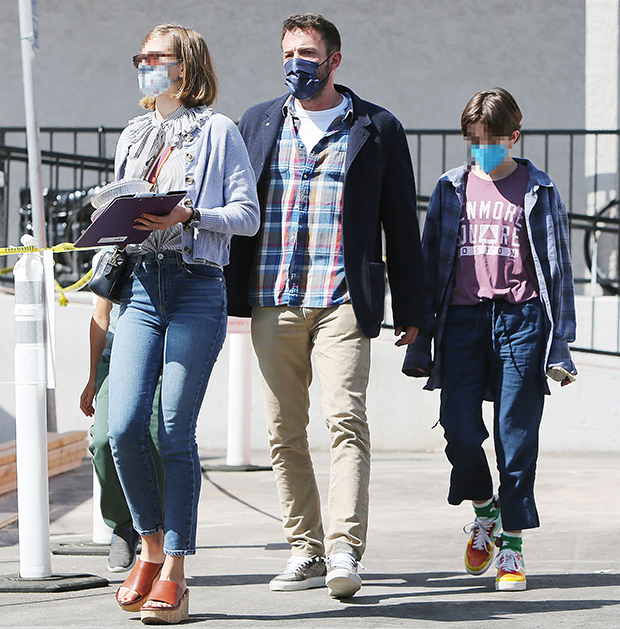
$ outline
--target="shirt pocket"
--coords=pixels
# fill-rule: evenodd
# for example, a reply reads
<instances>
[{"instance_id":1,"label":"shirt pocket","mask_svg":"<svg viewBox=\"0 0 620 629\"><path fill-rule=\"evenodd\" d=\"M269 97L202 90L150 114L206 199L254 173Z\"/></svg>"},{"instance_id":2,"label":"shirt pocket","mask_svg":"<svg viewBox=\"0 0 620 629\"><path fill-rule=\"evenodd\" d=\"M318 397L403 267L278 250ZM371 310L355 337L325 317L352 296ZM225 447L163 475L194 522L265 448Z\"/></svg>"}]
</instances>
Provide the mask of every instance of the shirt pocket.
<instances>
[{"instance_id":1,"label":"shirt pocket","mask_svg":"<svg viewBox=\"0 0 620 629\"><path fill-rule=\"evenodd\" d=\"M338 145L327 147L327 155L323 164L326 176L329 180L340 183L344 182L346 153L347 147L339 143Z\"/></svg>"}]
</instances>

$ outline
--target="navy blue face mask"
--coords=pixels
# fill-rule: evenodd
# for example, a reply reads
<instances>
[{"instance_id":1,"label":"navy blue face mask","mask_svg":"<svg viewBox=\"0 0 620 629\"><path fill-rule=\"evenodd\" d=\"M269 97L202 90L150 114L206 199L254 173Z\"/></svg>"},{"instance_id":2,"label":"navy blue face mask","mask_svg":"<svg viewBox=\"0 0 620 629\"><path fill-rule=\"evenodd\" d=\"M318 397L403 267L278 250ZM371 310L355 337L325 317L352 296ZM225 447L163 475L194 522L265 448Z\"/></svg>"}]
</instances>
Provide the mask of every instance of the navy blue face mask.
<instances>
[{"instance_id":1,"label":"navy blue face mask","mask_svg":"<svg viewBox=\"0 0 620 629\"><path fill-rule=\"evenodd\" d=\"M331 53L322 63L296 58L292 58L287 61L284 67L286 75L285 83L291 94L296 98L300 100L305 100L310 98L316 94L327 82L329 74L322 80L318 79L318 68L331 58Z\"/></svg>"}]
</instances>

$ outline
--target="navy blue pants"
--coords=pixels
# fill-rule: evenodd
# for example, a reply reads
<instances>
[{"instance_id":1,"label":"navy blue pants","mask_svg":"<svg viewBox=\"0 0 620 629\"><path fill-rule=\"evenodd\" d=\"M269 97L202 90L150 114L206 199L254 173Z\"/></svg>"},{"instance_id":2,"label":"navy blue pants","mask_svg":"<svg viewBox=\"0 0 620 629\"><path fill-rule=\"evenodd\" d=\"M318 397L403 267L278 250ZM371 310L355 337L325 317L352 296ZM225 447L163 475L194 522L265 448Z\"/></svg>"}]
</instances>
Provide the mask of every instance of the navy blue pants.
<instances>
[{"instance_id":1,"label":"navy blue pants","mask_svg":"<svg viewBox=\"0 0 620 629\"><path fill-rule=\"evenodd\" d=\"M534 486L538 447L538 436L544 401L545 381L543 366L545 343L545 317L540 301L535 299L523 304L513 304L500 299L471 306L450 306L442 344L442 386L440 420L447 441L446 454L452 465L448 503L458 505L464 500L485 501L493 495L492 477L482 443L490 436L482 420L482 405L487 389L492 393L494 404L494 439L500 482L499 492L504 530L511 531L538 527L539 523L534 497Z\"/></svg>"}]
</instances>

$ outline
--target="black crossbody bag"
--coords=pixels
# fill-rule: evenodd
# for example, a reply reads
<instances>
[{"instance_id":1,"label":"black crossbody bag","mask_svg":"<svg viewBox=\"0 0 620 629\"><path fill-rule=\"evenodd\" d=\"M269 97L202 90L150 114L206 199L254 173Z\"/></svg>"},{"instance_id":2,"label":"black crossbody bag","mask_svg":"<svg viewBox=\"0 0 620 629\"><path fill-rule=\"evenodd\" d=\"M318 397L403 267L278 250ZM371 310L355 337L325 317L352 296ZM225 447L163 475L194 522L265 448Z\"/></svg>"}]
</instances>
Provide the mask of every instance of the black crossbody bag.
<instances>
[{"instance_id":1,"label":"black crossbody bag","mask_svg":"<svg viewBox=\"0 0 620 629\"><path fill-rule=\"evenodd\" d=\"M116 246L113 250L104 251L99 260L89 283L89 288L94 294L115 304L120 304L123 284L130 271L129 256L125 250Z\"/></svg>"}]
</instances>

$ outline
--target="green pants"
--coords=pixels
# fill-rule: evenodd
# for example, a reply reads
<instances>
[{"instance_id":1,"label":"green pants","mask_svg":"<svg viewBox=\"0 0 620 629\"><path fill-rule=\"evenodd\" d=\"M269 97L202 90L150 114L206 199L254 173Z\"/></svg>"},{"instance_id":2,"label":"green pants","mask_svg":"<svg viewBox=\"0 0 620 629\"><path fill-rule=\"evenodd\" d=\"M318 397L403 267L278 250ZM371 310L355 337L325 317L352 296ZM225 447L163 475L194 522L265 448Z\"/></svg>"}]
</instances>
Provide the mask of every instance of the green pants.
<instances>
[{"instance_id":1,"label":"green pants","mask_svg":"<svg viewBox=\"0 0 620 629\"><path fill-rule=\"evenodd\" d=\"M114 529L121 528L132 528L132 523L130 513L116 470L110 448L108 436L108 391L109 357L104 356L98 364L96 376L97 393L95 400L95 410L94 421L90 430L92 441L89 449L93 457L93 463L101 490L101 498L100 505L103 518L107 525ZM158 450L158 408L161 380L157 386L154 397L150 428L150 436L151 448L159 480L159 486L163 488L164 469Z\"/></svg>"}]
</instances>

